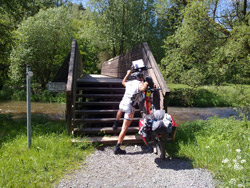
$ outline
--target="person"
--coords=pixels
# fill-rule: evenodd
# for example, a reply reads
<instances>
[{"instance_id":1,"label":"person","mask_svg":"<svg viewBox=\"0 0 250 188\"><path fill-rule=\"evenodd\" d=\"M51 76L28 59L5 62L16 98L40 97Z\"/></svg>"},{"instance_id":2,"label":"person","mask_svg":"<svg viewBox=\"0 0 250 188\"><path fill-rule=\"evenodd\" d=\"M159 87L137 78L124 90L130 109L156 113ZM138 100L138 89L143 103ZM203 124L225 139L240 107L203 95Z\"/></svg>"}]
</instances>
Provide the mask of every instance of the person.
<instances>
[{"instance_id":1,"label":"person","mask_svg":"<svg viewBox=\"0 0 250 188\"><path fill-rule=\"evenodd\" d=\"M121 131L118 138L118 141L115 147L114 154L126 154L126 151L121 149L120 147L122 143L127 131L133 120L135 110L132 99L133 95L145 91L149 83L146 81L144 82L143 74L141 72L137 72L133 73L132 72L131 70L128 70L122 82L122 84L125 88L125 92L123 97L119 105L119 109L116 115L116 121L114 122L113 129L117 129L118 123L118 121L124 113L124 118ZM128 81L127 81L130 75L131 75L132 80Z\"/></svg>"}]
</instances>

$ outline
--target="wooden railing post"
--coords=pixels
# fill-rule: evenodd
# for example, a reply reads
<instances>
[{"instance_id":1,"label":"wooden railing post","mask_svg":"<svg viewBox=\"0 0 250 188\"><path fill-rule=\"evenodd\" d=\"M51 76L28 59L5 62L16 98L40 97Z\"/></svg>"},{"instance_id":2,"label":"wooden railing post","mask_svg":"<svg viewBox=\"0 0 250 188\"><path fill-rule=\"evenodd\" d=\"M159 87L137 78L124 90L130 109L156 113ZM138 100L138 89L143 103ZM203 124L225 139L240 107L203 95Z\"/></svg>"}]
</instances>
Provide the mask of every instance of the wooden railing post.
<instances>
[{"instance_id":1,"label":"wooden railing post","mask_svg":"<svg viewBox=\"0 0 250 188\"><path fill-rule=\"evenodd\" d=\"M167 113L167 108L166 101L167 93L169 93L170 92L162 75L154 57L147 43L143 43L143 49L142 47L143 53L143 59L147 65L152 67L152 69L149 69L148 72L149 74L153 79L156 85L156 86L161 88L161 91L159 92L160 104L160 109L164 109Z\"/></svg>"},{"instance_id":2,"label":"wooden railing post","mask_svg":"<svg viewBox=\"0 0 250 188\"><path fill-rule=\"evenodd\" d=\"M73 40L72 42L70 58L69 63L68 75L66 87L66 115L68 127L68 132L69 134L72 133L74 126L74 112L75 108L76 92L76 83L77 79L81 76L82 72L82 62L79 50L78 49L77 43L76 40Z\"/></svg>"}]
</instances>

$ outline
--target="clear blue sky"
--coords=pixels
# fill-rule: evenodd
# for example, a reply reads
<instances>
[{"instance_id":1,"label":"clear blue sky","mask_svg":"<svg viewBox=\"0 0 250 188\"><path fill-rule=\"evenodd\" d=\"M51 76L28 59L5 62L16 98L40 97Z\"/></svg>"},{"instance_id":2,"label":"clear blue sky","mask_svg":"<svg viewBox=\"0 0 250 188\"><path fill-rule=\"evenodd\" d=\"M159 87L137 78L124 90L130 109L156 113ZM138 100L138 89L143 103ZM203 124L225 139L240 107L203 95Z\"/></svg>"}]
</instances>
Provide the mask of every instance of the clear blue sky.
<instances>
[{"instance_id":1,"label":"clear blue sky","mask_svg":"<svg viewBox=\"0 0 250 188\"><path fill-rule=\"evenodd\" d=\"M88 2L88 0L70 0L71 2L80 4L81 2L83 6L86 7L86 2Z\"/></svg>"}]
</instances>

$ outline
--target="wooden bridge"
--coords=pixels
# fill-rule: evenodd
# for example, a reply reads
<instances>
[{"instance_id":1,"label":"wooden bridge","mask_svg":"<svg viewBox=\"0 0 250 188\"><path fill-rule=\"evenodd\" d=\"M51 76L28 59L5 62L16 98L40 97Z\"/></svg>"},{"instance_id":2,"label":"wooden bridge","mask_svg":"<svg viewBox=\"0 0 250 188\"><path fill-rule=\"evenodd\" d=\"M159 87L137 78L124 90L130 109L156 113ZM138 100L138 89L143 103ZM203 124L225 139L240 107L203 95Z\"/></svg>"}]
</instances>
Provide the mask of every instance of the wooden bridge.
<instances>
[{"instance_id":1,"label":"wooden bridge","mask_svg":"<svg viewBox=\"0 0 250 188\"><path fill-rule=\"evenodd\" d=\"M116 143L120 132L123 119L121 119L118 130L113 130L112 127L118 107L124 93L125 89L122 85L122 80L126 73L130 68L133 60L143 59L145 65L152 68L143 73L152 77L157 87L163 89L154 94L154 104L157 109L164 109L167 111L166 101L169 90L160 71L147 43L142 44L124 54L120 55L102 63L101 71L101 75L83 75L82 70L84 63L82 63L76 40L73 40L70 54L68 56L65 61L52 82L66 82L66 117L69 133L75 135L87 135L91 141L95 141L105 143ZM140 111L136 109L135 117L133 122L128 131L127 135L124 140L124 143L137 143L142 142L141 138L138 134L138 122L141 116Z\"/></svg>"}]
</instances>

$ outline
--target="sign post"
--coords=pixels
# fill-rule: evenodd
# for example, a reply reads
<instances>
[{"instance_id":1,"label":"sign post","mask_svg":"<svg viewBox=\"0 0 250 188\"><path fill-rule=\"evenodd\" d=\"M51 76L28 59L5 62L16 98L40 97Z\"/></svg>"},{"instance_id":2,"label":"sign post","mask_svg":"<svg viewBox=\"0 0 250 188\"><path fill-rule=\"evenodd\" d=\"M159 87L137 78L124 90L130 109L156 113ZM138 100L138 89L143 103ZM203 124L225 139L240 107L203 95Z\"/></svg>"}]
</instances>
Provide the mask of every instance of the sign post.
<instances>
[{"instance_id":1,"label":"sign post","mask_svg":"<svg viewBox=\"0 0 250 188\"><path fill-rule=\"evenodd\" d=\"M26 67L26 84L27 100L27 138L28 148L32 147L31 146L31 110L30 93L30 77L34 76L33 75L33 72L30 71L30 67L28 64Z\"/></svg>"}]
</instances>

